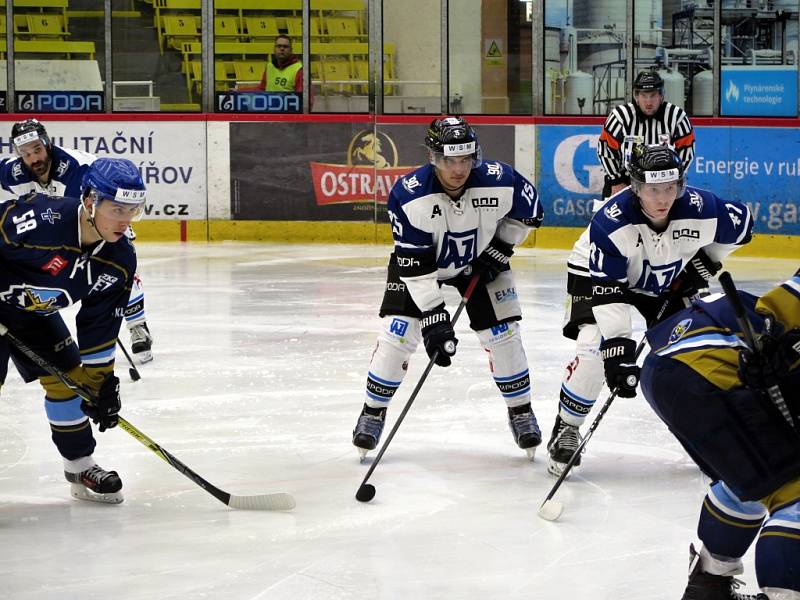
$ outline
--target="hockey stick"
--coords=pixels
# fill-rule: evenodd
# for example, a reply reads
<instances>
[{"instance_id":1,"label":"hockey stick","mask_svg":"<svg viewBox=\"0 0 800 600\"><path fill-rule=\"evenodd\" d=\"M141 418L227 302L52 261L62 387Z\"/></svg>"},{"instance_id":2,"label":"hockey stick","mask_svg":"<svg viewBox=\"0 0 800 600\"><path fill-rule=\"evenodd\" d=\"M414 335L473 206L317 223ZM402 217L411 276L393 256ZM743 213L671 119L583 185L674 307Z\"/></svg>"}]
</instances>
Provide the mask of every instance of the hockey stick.
<instances>
[{"instance_id":1,"label":"hockey stick","mask_svg":"<svg viewBox=\"0 0 800 600\"><path fill-rule=\"evenodd\" d=\"M295 500L290 494L281 492L277 493L245 496L232 495L211 484L150 438L122 417L118 417L119 426L159 457L200 487L231 508L249 510L289 510L295 507ZM73 380L69 375L40 356L15 335L10 332L6 326L0 324L0 335L5 336L16 348L37 365L60 380L73 391L88 402L93 403L95 399L93 392L81 384Z\"/></svg>"},{"instance_id":2,"label":"hockey stick","mask_svg":"<svg viewBox=\"0 0 800 600\"><path fill-rule=\"evenodd\" d=\"M117 344L122 351L130 365L129 372L131 379L135 382L140 380L141 376L132 359L127 350L120 340L118 338Z\"/></svg>"},{"instance_id":3,"label":"hockey stick","mask_svg":"<svg viewBox=\"0 0 800 600\"><path fill-rule=\"evenodd\" d=\"M575 463L605 414L616 397L619 389L617 386L611 393L599 411L596 417L592 423L582 441L572 455L545 499L542 503L537 513L539 517L549 521L554 521L558 519L562 513L564 508L563 503L552 500L557 491L565 480ZM634 361L638 359L646 344L646 338L642 338L635 350Z\"/></svg>"},{"instance_id":4,"label":"hockey stick","mask_svg":"<svg viewBox=\"0 0 800 600\"><path fill-rule=\"evenodd\" d=\"M355 496L359 502L369 502L374 498L376 491L375 487L367 482L377 466L409 410L438 357L440 351L436 350L430 359L424 371L406 404L376 457L362 481ZM472 278L451 321L451 325L454 326L472 294L479 280L479 275L475 274Z\"/></svg>"},{"instance_id":5,"label":"hockey stick","mask_svg":"<svg viewBox=\"0 0 800 600\"><path fill-rule=\"evenodd\" d=\"M556 521L563 512L564 504L552 499L561 485L566 479L578 458L605 414L616 397L619 388L615 387L601 408L582 441L572 455L537 512L540 518L550 521ZM663 302L653 322L657 322L663 315L666 309L675 296L675 293L669 293ZM646 335L636 347L633 362L637 361L646 344Z\"/></svg>"},{"instance_id":6,"label":"hockey stick","mask_svg":"<svg viewBox=\"0 0 800 600\"><path fill-rule=\"evenodd\" d=\"M729 272L725 271L719 275L719 280L723 288L725 295L733 310L739 327L744 335L745 341L751 351L755 353L761 352L761 344L756 338L753 327L745 311L744 305L737 293L736 287ZM767 395L771 401L791 427L796 428L793 419L780 389L777 385L772 385L766 389Z\"/></svg>"}]
</instances>

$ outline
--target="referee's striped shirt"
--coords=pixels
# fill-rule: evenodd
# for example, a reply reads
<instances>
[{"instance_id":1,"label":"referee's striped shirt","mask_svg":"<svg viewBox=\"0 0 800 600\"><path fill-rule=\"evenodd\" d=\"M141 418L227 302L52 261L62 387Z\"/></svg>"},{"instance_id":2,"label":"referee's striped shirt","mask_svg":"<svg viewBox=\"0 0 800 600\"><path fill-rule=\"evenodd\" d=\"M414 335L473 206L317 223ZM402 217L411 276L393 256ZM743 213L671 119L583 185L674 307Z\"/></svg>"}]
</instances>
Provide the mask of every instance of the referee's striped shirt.
<instances>
[{"instance_id":1,"label":"referee's striped shirt","mask_svg":"<svg viewBox=\"0 0 800 600\"><path fill-rule=\"evenodd\" d=\"M605 122L599 140L597 154L606 173L606 184L629 183L623 162L623 141L626 136L641 136L646 144L657 144L664 143L666 135L683 162L684 170L688 168L694 157L695 136L693 128L685 111L680 107L668 102L663 102L656 113L651 118L646 116L631 102L619 105L612 110Z\"/></svg>"}]
</instances>

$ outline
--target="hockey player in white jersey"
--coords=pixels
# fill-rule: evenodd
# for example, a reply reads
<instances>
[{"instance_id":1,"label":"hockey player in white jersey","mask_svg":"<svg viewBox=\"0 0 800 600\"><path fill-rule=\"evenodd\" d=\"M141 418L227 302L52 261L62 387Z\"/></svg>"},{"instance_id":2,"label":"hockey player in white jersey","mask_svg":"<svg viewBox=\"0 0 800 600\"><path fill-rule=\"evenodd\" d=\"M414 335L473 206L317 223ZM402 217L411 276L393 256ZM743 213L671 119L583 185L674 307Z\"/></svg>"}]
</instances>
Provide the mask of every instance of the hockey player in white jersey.
<instances>
[{"instance_id":1,"label":"hockey player in white jersey","mask_svg":"<svg viewBox=\"0 0 800 600\"><path fill-rule=\"evenodd\" d=\"M662 314L661 319L684 306L683 299L703 294L708 287L708 280L721 268L720 261L739 246L749 242L752 222L748 208L739 202L725 201L708 191L687 187L683 163L675 151L665 145L640 145L635 147L629 168L632 186L613 196L594 217L586 233L588 256L570 256L566 336L577 338L577 353L562 382L559 410L548 445L550 455L549 472L558 477L580 443L579 430L596 401L604 381L622 397L635 397L639 371L633 359L636 343L631 337L631 306L635 306L651 326L669 292L676 300ZM584 272L575 265L582 260L588 261L591 272ZM591 279L591 289L575 284L587 281L587 274Z\"/></svg>"},{"instance_id":2,"label":"hockey player in white jersey","mask_svg":"<svg viewBox=\"0 0 800 600\"><path fill-rule=\"evenodd\" d=\"M7 193L8 198L14 198L33 192L59 197L80 197L82 178L97 157L88 153L58 146L53 143L43 124L36 119L28 119L14 124L11 131L11 142L17 157L0 160L0 188ZM145 363L152 360L152 337L145 319L144 293L138 272L135 277L125 317L131 340L131 349L138 362ZM125 235L132 240L136 237L130 227Z\"/></svg>"},{"instance_id":3,"label":"hockey player in white jersey","mask_svg":"<svg viewBox=\"0 0 800 600\"><path fill-rule=\"evenodd\" d=\"M536 447L541 443L541 433L531 406L530 377L518 322L522 315L509 262L514 246L524 241L530 230L539 226L544 216L535 186L506 163L484 160L473 128L461 117L434 119L426 134L429 163L398 180L388 198L388 212L395 244L388 266L387 284L379 313L383 321L367 375L365 403L353 433L353 443L363 456L377 446L383 429L387 408L407 372L407 365L421 340L430 358L438 351L436 365L449 367L458 344L445 303L441 285L454 285L463 295L474 273L481 278L465 307L472 327L489 357L489 368L507 408L509 424L516 444L532 458Z\"/></svg>"}]
</instances>

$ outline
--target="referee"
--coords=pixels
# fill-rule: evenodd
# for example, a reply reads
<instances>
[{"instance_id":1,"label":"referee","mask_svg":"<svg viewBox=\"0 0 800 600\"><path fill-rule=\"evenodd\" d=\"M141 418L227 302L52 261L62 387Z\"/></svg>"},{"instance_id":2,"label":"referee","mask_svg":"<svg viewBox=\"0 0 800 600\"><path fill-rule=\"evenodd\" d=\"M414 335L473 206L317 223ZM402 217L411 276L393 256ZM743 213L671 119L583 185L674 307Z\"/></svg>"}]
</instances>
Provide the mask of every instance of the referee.
<instances>
[{"instance_id":1,"label":"referee","mask_svg":"<svg viewBox=\"0 0 800 600\"><path fill-rule=\"evenodd\" d=\"M630 184L630 180L626 171L627 157L634 143L655 144L670 144L678 154L687 173L694 156L695 135L687 114L680 106L664 101L664 82L656 71L647 70L638 73L633 86L633 102L618 105L609 114L601 132L597 151L600 162L606 173L602 197L608 198Z\"/></svg>"}]
</instances>

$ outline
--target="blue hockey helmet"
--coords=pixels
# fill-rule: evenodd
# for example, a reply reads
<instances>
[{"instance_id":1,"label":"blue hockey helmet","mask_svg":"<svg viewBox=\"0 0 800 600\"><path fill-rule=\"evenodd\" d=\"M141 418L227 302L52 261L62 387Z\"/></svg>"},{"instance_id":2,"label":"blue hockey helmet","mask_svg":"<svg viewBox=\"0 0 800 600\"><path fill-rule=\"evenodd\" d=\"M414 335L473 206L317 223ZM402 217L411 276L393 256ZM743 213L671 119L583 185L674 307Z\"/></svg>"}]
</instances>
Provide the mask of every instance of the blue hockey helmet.
<instances>
[{"instance_id":1,"label":"blue hockey helmet","mask_svg":"<svg viewBox=\"0 0 800 600\"><path fill-rule=\"evenodd\" d=\"M108 201L138 208L134 220L141 218L146 198L146 190L140 173L134 164L130 160L114 158L98 158L89 167L84 174L81 185L81 196L84 198L93 193L97 202Z\"/></svg>"},{"instance_id":2,"label":"blue hockey helmet","mask_svg":"<svg viewBox=\"0 0 800 600\"><path fill-rule=\"evenodd\" d=\"M439 119L433 119L426 133L425 143L429 151L429 161L435 165L437 160L443 157L472 156L475 167L480 166L482 159L482 151L476 133L463 117L447 117Z\"/></svg>"},{"instance_id":3,"label":"blue hockey helmet","mask_svg":"<svg viewBox=\"0 0 800 600\"><path fill-rule=\"evenodd\" d=\"M631 181L631 189L638 196L643 185L648 184L657 184L677 182L678 188L676 199L682 197L686 189L686 180L685 171L681 159L669 145L651 145L639 144L633 147L631 158L628 165L628 171Z\"/></svg>"},{"instance_id":4,"label":"blue hockey helmet","mask_svg":"<svg viewBox=\"0 0 800 600\"><path fill-rule=\"evenodd\" d=\"M31 118L24 121L17 122L12 126L11 135L11 141L14 148L18 153L20 147L26 144L39 140L49 153L52 148L52 142L43 124L36 119Z\"/></svg>"}]
</instances>

